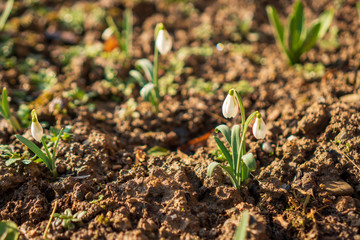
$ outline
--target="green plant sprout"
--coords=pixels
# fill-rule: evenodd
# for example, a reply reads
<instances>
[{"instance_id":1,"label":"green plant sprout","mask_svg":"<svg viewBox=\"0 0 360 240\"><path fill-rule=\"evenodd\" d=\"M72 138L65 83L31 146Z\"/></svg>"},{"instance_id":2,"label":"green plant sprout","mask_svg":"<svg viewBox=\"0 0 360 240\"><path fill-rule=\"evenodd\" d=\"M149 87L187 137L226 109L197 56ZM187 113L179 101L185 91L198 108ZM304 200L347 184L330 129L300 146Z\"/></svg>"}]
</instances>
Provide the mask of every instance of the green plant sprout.
<instances>
[{"instance_id":1,"label":"green plant sprout","mask_svg":"<svg viewBox=\"0 0 360 240\"><path fill-rule=\"evenodd\" d=\"M75 222L82 222L82 219L87 212L85 211L78 212L73 215L72 214L71 209L66 209L63 214L55 213L54 213L53 217L56 218L53 223L53 227L55 227L61 225L63 228L71 230L75 228Z\"/></svg>"},{"instance_id":2,"label":"green plant sprout","mask_svg":"<svg viewBox=\"0 0 360 240\"><path fill-rule=\"evenodd\" d=\"M228 165L217 162L213 162L208 166L207 173L211 177L216 167L221 167L231 180L234 186L240 191L240 187L243 182L247 180L250 172L256 170L256 162L252 153L246 153L245 138L246 132L252 120L256 117L256 119L252 129L255 138L260 139L264 139L266 135L266 126L259 112L255 110L245 121L245 110L240 95L235 89L231 89L223 104L222 110L224 117L228 118L235 117L240 109L242 120L241 126L239 125L234 125L230 131L229 127L223 124L216 127L215 132L221 132L230 146L230 151L218 137L214 136L215 141L218 147L224 156Z\"/></svg>"},{"instance_id":3,"label":"green plant sprout","mask_svg":"<svg viewBox=\"0 0 360 240\"><path fill-rule=\"evenodd\" d=\"M0 220L0 240L17 240L19 235L18 229L17 224L11 221L6 221L2 220L1 222Z\"/></svg>"},{"instance_id":4,"label":"green plant sprout","mask_svg":"<svg viewBox=\"0 0 360 240\"><path fill-rule=\"evenodd\" d=\"M0 158L8 159L5 162L5 166L9 166L15 164L19 164L17 163L21 162L26 165L31 163L32 162L36 161L37 157L38 156L31 157L30 159L30 153L29 151L25 151L21 154L14 152L10 149L8 145L0 145Z\"/></svg>"},{"instance_id":5,"label":"green plant sprout","mask_svg":"<svg viewBox=\"0 0 360 240\"><path fill-rule=\"evenodd\" d=\"M127 58L130 58L132 54L131 50L132 48L133 23L133 14L131 9L126 9L124 12L122 24L121 29L119 29L114 20L111 16L106 17L106 21L109 27L103 32L102 38L106 40L113 34L114 34L118 41L120 48L124 51Z\"/></svg>"},{"instance_id":6,"label":"green plant sprout","mask_svg":"<svg viewBox=\"0 0 360 240\"><path fill-rule=\"evenodd\" d=\"M5 26L7 20L12 10L14 2L14 0L8 0L6 4L5 8L2 13L0 19L0 32L2 32Z\"/></svg>"},{"instance_id":7,"label":"green plant sprout","mask_svg":"<svg viewBox=\"0 0 360 240\"><path fill-rule=\"evenodd\" d=\"M250 216L248 210L244 210L238 226L236 229L235 233L233 237L233 240L245 240L247 235L247 227L249 223Z\"/></svg>"},{"instance_id":8,"label":"green plant sprout","mask_svg":"<svg viewBox=\"0 0 360 240\"><path fill-rule=\"evenodd\" d=\"M287 26L285 26L281 23L277 12L275 8L271 6L267 6L266 10L270 22L273 27L275 34L276 39L278 44L287 57L291 66L299 62L301 55L305 53L311 49L316 44L317 40L323 38L329 27L332 21L334 14L334 10L332 9L326 11L321 14L319 18L314 21L310 26L309 29L306 29L305 24L304 8L302 3L299 1L294 4L293 12L289 17Z\"/></svg>"},{"instance_id":9,"label":"green plant sprout","mask_svg":"<svg viewBox=\"0 0 360 240\"><path fill-rule=\"evenodd\" d=\"M41 142L45 150L45 153L38 147L32 142L29 140L20 135L15 135L17 139L23 143L25 145L37 156L44 162L51 172L56 179L58 176L55 163L56 157L56 153L58 144L63 132L63 128L62 128L57 136L54 146L52 155L51 155L46 142L46 137L43 132L43 129L41 125L38 120L37 115L35 110L32 110L31 114L32 118L31 132L33 137L36 141Z\"/></svg>"},{"instance_id":10,"label":"green plant sprout","mask_svg":"<svg viewBox=\"0 0 360 240\"><path fill-rule=\"evenodd\" d=\"M172 41L167 31L162 23L158 23L155 28L155 35L154 58L154 65L147 59L140 59L136 61L135 66L137 70L132 70L129 72L130 76L134 78L142 87L140 94L144 99L152 104L154 112L158 112L158 107L161 98L160 94L158 78L159 58L159 53L163 55L167 54L170 50L172 46ZM144 76L140 73L143 72Z\"/></svg>"},{"instance_id":11,"label":"green plant sprout","mask_svg":"<svg viewBox=\"0 0 360 240\"><path fill-rule=\"evenodd\" d=\"M11 115L8 98L7 91L6 87L4 87L2 91L2 101L0 107L0 113L11 125L14 131L17 132L21 130L21 127L19 123L15 117Z\"/></svg>"}]
</instances>

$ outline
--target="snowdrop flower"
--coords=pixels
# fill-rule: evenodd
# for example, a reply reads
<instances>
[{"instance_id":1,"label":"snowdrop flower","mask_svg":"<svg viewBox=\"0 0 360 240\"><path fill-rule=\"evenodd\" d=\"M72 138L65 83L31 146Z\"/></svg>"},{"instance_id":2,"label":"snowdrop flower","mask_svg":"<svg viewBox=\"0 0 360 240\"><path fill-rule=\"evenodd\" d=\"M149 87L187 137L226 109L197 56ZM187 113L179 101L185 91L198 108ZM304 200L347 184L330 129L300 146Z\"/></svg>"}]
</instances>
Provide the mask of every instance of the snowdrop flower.
<instances>
[{"instance_id":1,"label":"snowdrop flower","mask_svg":"<svg viewBox=\"0 0 360 240\"><path fill-rule=\"evenodd\" d=\"M157 35L156 40L156 46L161 54L163 55L168 53L170 50L172 46L172 41L167 31L163 28L161 29L160 29Z\"/></svg>"},{"instance_id":2,"label":"snowdrop flower","mask_svg":"<svg viewBox=\"0 0 360 240\"><path fill-rule=\"evenodd\" d=\"M33 137L36 141L41 142L41 140L43 136L43 129L41 125L38 120L35 109L34 111L33 109L31 113L32 117L31 132L31 133Z\"/></svg>"},{"instance_id":3,"label":"snowdrop flower","mask_svg":"<svg viewBox=\"0 0 360 240\"><path fill-rule=\"evenodd\" d=\"M259 113L256 117L256 119L252 129L254 135L256 139L264 139L266 135L267 130L266 127L265 123L260 114Z\"/></svg>"},{"instance_id":4,"label":"snowdrop flower","mask_svg":"<svg viewBox=\"0 0 360 240\"><path fill-rule=\"evenodd\" d=\"M231 89L226 97L222 106L222 111L225 118L230 118L235 117L238 112L238 105L237 100L235 96L235 92L234 89Z\"/></svg>"},{"instance_id":5,"label":"snowdrop flower","mask_svg":"<svg viewBox=\"0 0 360 240\"><path fill-rule=\"evenodd\" d=\"M103 40L107 40L112 36L114 32L112 28L110 27L109 27L105 29L101 36Z\"/></svg>"}]
</instances>

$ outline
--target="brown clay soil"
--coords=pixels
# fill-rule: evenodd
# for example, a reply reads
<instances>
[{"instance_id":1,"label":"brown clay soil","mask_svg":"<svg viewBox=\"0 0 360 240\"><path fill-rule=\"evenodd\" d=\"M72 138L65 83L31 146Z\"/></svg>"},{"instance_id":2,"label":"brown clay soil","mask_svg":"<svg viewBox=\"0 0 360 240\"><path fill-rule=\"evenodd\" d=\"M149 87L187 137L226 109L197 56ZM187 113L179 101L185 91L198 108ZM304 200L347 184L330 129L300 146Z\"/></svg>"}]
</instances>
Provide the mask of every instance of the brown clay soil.
<instances>
[{"instance_id":1,"label":"brown clay soil","mask_svg":"<svg viewBox=\"0 0 360 240\"><path fill-rule=\"evenodd\" d=\"M114 1L102 0L97 2L57 1L18 1L7 23L11 25L1 35L2 41L13 39L13 50L7 58L16 58L16 64L12 66L0 63L0 88L7 86L14 113L22 103L37 110L39 119L58 129L67 125L72 125L72 139L60 141L57 159L58 179L54 179L44 164L19 162L5 167L5 158L0 158L0 220L13 220L19 227L20 239L41 239L55 204L57 213L62 213L69 208L73 213L87 211L84 217L72 230L52 225L46 237L53 239L231 239L245 209L249 209L248 239L360 239L360 102L359 98L360 36L360 20L354 1L304 1L306 18L312 20L328 7L335 7L335 16L331 26L338 29L337 38L339 45L330 49L317 46L301 58L302 63L322 63L325 68L321 77L307 78L302 72L288 66L276 44L264 10L267 4L274 4L283 20L291 13L293 1L240 1L236 0L162 1ZM258 167L239 194L219 168L211 178L206 175L207 166L217 159L213 153L216 149L212 129L222 123L232 125L240 122L240 117L229 120L222 117L221 106L227 92L222 87L228 85L236 87L240 80L245 80L253 90L243 94L247 116L256 109L262 113L268 128L266 139L258 141L248 132L247 147L255 156ZM118 78L125 81L136 60L144 57L153 59L153 29L157 22L163 22L174 40L172 54L161 56L160 75L168 74L177 61L184 64L173 70L173 93L165 95L158 114L152 113L151 106L140 97L138 85L132 85L128 93L118 88L104 84L107 65L114 67ZM124 8L132 8L134 16L133 58L116 61L103 55L93 56L84 53L84 48L71 56L65 68L63 53L76 46L102 47L101 34L106 27L105 21L96 22L88 13L101 8L120 22ZM87 15L80 31L65 25L59 20L60 8L81 9ZM0 144L9 146L14 152L21 153L27 149L14 136L6 121L0 119ZM42 69L55 71L58 81L48 89L35 88L33 79L28 71L38 74ZM93 94L86 103L71 104L74 100L62 94L74 89ZM170 150L170 155L153 157L146 151L156 145ZM252 21L250 31L239 34L239 20L250 17ZM36 59L36 64L24 72L20 65L30 56ZM180 59L179 51L185 48L198 49ZM210 90L189 85L191 79L207 86ZM137 105L127 114L123 114L130 106L131 97ZM275 149L273 154L264 151L263 143ZM215 49L218 42L225 44L222 52ZM31 138L28 126L21 134Z\"/></svg>"}]
</instances>

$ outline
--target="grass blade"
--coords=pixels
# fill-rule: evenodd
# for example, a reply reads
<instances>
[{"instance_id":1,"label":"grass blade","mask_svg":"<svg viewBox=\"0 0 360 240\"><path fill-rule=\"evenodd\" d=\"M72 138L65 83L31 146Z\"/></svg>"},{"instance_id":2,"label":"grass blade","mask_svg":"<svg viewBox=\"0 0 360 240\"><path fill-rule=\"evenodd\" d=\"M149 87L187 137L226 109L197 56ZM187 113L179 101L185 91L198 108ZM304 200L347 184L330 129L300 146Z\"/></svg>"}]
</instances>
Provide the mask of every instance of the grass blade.
<instances>
[{"instance_id":1,"label":"grass blade","mask_svg":"<svg viewBox=\"0 0 360 240\"><path fill-rule=\"evenodd\" d=\"M319 20L319 21L321 24L321 26L318 34L318 38L321 39L325 34L329 28L333 18L334 14L334 9L329 9L331 10L326 11L320 15Z\"/></svg>"},{"instance_id":2,"label":"grass blade","mask_svg":"<svg viewBox=\"0 0 360 240\"><path fill-rule=\"evenodd\" d=\"M149 82L153 82L153 77L152 79L153 73L153 65L150 61L150 60L144 58L136 61L135 66L138 69L143 71L145 75L145 76Z\"/></svg>"},{"instance_id":3,"label":"grass blade","mask_svg":"<svg viewBox=\"0 0 360 240\"><path fill-rule=\"evenodd\" d=\"M224 155L231 168L234 169L232 158L228 150L220 140L215 136L214 135L215 142L216 140L217 145L221 151Z\"/></svg>"},{"instance_id":4,"label":"grass blade","mask_svg":"<svg viewBox=\"0 0 360 240\"><path fill-rule=\"evenodd\" d=\"M8 119L9 119L10 113L9 105L8 100L7 90L6 87L4 87L2 93L2 105L3 113L5 114L5 118Z\"/></svg>"},{"instance_id":5,"label":"grass blade","mask_svg":"<svg viewBox=\"0 0 360 240\"><path fill-rule=\"evenodd\" d=\"M255 171L256 169L256 162L254 157L252 153L248 153L243 156L242 155L242 159L245 164L249 169L251 171Z\"/></svg>"},{"instance_id":6,"label":"grass blade","mask_svg":"<svg viewBox=\"0 0 360 240\"><path fill-rule=\"evenodd\" d=\"M289 25L288 44L288 48L290 52L292 52L297 51L297 50L301 44L301 36L303 31L304 21L304 11L303 4L299 1L295 3L294 10L294 11L290 18Z\"/></svg>"},{"instance_id":7,"label":"grass blade","mask_svg":"<svg viewBox=\"0 0 360 240\"><path fill-rule=\"evenodd\" d=\"M10 14L13 7L14 1L15 0L8 0L4 10L1 16L0 21L0 32L2 31L5 26L7 20Z\"/></svg>"},{"instance_id":8,"label":"grass blade","mask_svg":"<svg viewBox=\"0 0 360 240\"><path fill-rule=\"evenodd\" d=\"M321 23L319 22L317 22L312 25L307 33L306 37L301 48L299 50L299 57L304 53L310 50L315 44L318 38L321 27Z\"/></svg>"},{"instance_id":9,"label":"grass blade","mask_svg":"<svg viewBox=\"0 0 360 240\"><path fill-rule=\"evenodd\" d=\"M52 162L55 163L56 155L57 147L60 139L62 135L64 129L62 127L58 135L54 146L52 158ZM56 167L54 166L53 166L54 168Z\"/></svg>"},{"instance_id":10,"label":"grass blade","mask_svg":"<svg viewBox=\"0 0 360 240\"><path fill-rule=\"evenodd\" d=\"M43 161L50 170L51 171L53 171L52 164L51 165L51 160L43 153L39 147L38 147L32 142L20 135L15 135L15 137L25 145L35 154Z\"/></svg>"},{"instance_id":11,"label":"grass blade","mask_svg":"<svg viewBox=\"0 0 360 240\"><path fill-rule=\"evenodd\" d=\"M240 221L238 226L236 230L234 235L233 240L244 240L246 239L247 231L246 231L249 221L250 217L248 211L249 210L244 210Z\"/></svg>"},{"instance_id":12,"label":"grass blade","mask_svg":"<svg viewBox=\"0 0 360 240\"><path fill-rule=\"evenodd\" d=\"M220 124L222 125L217 126L215 129L216 132L220 131L224 136L230 145L231 145L231 131L229 127L224 124Z\"/></svg>"},{"instance_id":13,"label":"grass blade","mask_svg":"<svg viewBox=\"0 0 360 240\"><path fill-rule=\"evenodd\" d=\"M284 52L288 58L291 64L295 64L293 62L293 57L289 50L286 48L284 40L284 27L281 23L277 12L275 8L271 6L267 6L266 9L266 10L269 20L275 31L275 37L277 41L278 45L280 45L281 49L283 49Z\"/></svg>"},{"instance_id":14,"label":"grass blade","mask_svg":"<svg viewBox=\"0 0 360 240\"><path fill-rule=\"evenodd\" d=\"M240 126L238 125L234 125L232 129L231 136L231 142L233 165L234 169L238 169L238 164L240 164L239 157L239 149L241 149L240 144ZM236 170L235 175L239 174L238 173ZM239 177L238 175L237 177Z\"/></svg>"},{"instance_id":15,"label":"grass blade","mask_svg":"<svg viewBox=\"0 0 360 240\"><path fill-rule=\"evenodd\" d=\"M140 72L136 70L131 70L129 73L129 75L133 78L142 86L144 86L147 82Z\"/></svg>"}]
</instances>

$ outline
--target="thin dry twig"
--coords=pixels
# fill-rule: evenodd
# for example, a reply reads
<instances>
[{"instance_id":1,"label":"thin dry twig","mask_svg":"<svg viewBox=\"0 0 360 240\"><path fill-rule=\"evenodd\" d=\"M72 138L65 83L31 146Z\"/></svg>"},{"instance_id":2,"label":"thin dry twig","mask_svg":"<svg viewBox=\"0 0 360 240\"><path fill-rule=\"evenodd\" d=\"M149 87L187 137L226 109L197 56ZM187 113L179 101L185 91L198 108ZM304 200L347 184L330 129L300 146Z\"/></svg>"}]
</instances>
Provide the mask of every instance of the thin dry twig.
<instances>
[{"instance_id":1,"label":"thin dry twig","mask_svg":"<svg viewBox=\"0 0 360 240\"><path fill-rule=\"evenodd\" d=\"M52 212L50 216L50 218L45 230L43 235L43 239L47 239L46 236L50 227L51 221L52 223L53 216L56 210L57 206L57 201L56 201Z\"/></svg>"}]
</instances>

